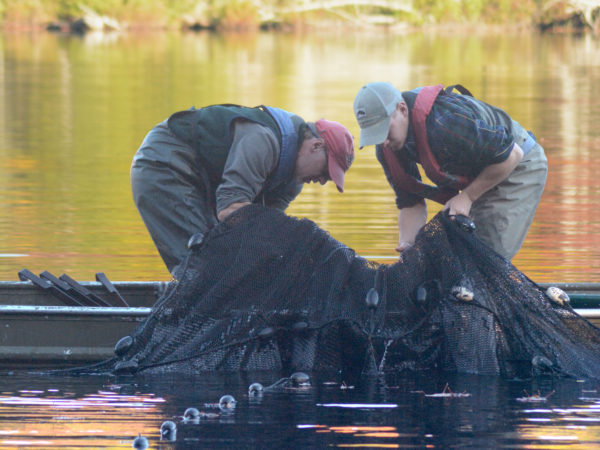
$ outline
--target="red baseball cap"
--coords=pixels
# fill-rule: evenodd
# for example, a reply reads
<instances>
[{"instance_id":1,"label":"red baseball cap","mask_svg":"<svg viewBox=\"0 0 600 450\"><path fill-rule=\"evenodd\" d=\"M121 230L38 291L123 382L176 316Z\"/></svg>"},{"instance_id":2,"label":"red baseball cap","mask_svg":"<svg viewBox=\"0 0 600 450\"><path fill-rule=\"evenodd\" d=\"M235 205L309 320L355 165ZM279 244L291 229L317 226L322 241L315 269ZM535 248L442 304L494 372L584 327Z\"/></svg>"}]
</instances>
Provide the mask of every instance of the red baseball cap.
<instances>
[{"instance_id":1,"label":"red baseball cap","mask_svg":"<svg viewBox=\"0 0 600 450\"><path fill-rule=\"evenodd\" d=\"M331 179L337 186L339 192L343 192L345 172L349 169L354 159L354 144L352 135L344 126L337 122L321 119L315 122L319 136L324 139L328 157L328 171Z\"/></svg>"}]
</instances>

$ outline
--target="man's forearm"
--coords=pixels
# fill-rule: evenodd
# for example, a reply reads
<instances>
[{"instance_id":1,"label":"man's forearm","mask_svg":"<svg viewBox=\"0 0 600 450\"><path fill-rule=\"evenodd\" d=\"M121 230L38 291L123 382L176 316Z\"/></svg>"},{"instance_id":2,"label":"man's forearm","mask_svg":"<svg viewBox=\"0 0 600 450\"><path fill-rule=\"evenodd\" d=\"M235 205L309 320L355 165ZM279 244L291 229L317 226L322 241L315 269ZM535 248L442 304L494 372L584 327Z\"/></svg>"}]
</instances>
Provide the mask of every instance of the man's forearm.
<instances>
[{"instance_id":1,"label":"man's forearm","mask_svg":"<svg viewBox=\"0 0 600 450\"><path fill-rule=\"evenodd\" d=\"M489 165L466 187L459 193L446 202L443 209L448 210L450 215L469 215L472 205L477 199L507 178L519 163L524 155L519 145L515 144L510 154L506 160L501 163Z\"/></svg>"},{"instance_id":2,"label":"man's forearm","mask_svg":"<svg viewBox=\"0 0 600 450\"><path fill-rule=\"evenodd\" d=\"M466 195L467 194L472 202L504 180L508 177L523 158L523 150L516 144L514 144L512 151L506 160L501 163L491 165L486 167L482 171L463 191Z\"/></svg>"},{"instance_id":3,"label":"man's forearm","mask_svg":"<svg viewBox=\"0 0 600 450\"><path fill-rule=\"evenodd\" d=\"M427 210L425 201L423 200L412 207L402 208L398 214L398 220L399 238L396 250L400 252L411 246L414 242L418 231L426 224L427 216Z\"/></svg>"}]
</instances>

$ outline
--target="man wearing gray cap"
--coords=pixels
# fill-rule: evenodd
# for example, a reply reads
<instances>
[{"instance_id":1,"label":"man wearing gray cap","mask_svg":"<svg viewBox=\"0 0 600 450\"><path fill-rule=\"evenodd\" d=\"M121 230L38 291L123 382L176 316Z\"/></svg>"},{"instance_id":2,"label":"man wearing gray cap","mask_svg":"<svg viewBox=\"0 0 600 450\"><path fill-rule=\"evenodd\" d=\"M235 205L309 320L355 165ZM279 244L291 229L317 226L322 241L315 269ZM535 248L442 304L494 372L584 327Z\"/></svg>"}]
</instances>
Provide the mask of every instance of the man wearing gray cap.
<instances>
[{"instance_id":1,"label":"man wearing gray cap","mask_svg":"<svg viewBox=\"0 0 600 450\"><path fill-rule=\"evenodd\" d=\"M426 198L441 203L450 215L469 215L476 225L478 237L510 261L521 247L532 221L544 188L547 174L547 161L543 149L532 135L502 110L474 98L460 84L444 89L442 85L424 87L401 92L388 82L373 82L362 87L354 100L354 113L361 129L360 146L376 145L376 155L396 195L399 233L397 251L401 252L412 245L418 232L427 220ZM418 163L433 184L422 183Z\"/></svg>"}]
</instances>

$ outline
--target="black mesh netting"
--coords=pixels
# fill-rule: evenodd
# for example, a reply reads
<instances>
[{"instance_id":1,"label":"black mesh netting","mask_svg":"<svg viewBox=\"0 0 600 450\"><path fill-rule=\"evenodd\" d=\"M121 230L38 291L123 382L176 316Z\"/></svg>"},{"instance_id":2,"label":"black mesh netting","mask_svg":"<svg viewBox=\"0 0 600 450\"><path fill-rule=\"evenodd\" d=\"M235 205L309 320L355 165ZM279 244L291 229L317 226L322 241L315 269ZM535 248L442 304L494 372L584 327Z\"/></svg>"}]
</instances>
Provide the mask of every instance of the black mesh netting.
<instances>
[{"instance_id":1,"label":"black mesh netting","mask_svg":"<svg viewBox=\"0 0 600 450\"><path fill-rule=\"evenodd\" d=\"M117 346L117 357L92 367L74 369L74 373L146 373L261 370L304 371L334 370L353 374L432 369L507 376L528 376L539 371L579 377L597 377L600 372L600 330L567 307L552 303L538 286L476 238L475 234L441 212L419 233L415 245L402 254L402 260L392 265L379 265L362 258L307 219L294 219L278 211L251 204L240 210L208 233L202 244L191 250L181 275L157 303L150 316ZM462 299L454 293L460 286L467 293Z\"/></svg>"}]
</instances>

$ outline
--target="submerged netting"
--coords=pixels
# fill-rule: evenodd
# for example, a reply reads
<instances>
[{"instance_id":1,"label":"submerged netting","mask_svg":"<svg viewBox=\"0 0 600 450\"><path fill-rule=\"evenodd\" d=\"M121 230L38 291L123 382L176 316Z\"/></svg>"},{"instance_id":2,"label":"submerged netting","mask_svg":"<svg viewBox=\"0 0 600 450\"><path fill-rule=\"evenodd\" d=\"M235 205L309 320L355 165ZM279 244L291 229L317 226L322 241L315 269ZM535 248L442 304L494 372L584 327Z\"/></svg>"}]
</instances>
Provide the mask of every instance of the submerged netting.
<instances>
[{"instance_id":1,"label":"submerged netting","mask_svg":"<svg viewBox=\"0 0 600 450\"><path fill-rule=\"evenodd\" d=\"M441 212L421 230L414 246L403 253L401 260L392 265L379 265L362 258L307 219L295 219L275 210L252 205L241 209L209 232L202 243L191 249L181 276L157 303L149 317L116 346L117 357L92 367L74 369L75 373L147 373L262 370L301 371L335 370L348 374L371 374L394 371L435 369L512 377L544 372L595 379L600 373L600 330L575 313L568 305L560 306L550 301L539 287L483 243L466 227Z\"/></svg>"}]
</instances>

